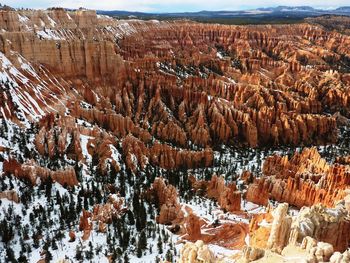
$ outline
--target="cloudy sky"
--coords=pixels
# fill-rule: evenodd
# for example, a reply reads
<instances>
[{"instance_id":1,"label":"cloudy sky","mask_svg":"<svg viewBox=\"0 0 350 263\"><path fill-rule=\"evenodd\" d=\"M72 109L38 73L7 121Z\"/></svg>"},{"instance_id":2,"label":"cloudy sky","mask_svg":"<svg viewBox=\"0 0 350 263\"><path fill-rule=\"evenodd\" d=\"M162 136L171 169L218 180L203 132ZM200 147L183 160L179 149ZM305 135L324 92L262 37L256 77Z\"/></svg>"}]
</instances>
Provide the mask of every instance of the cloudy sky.
<instances>
[{"instance_id":1,"label":"cloudy sky","mask_svg":"<svg viewBox=\"0 0 350 263\"><path fill-rule=\"evenodd\" d=\"M99 0L70 0L72 1L65 0L61 1L55 0L33 0L29 1L17 0L0 1L2 4L6 4L13 7L44 8L56 6L68 8L74 8L83 7L91 9L110 10L124 10L150 12L166 12L212 10L231 10L252 9L258 7L266 7L282 5L291 5L295 6L300 5L309 5L314 7L333 8L350 4L349 0L311 0L307 1L303 0L263 0L198 0Z\"/></svg>"}]
</instances>

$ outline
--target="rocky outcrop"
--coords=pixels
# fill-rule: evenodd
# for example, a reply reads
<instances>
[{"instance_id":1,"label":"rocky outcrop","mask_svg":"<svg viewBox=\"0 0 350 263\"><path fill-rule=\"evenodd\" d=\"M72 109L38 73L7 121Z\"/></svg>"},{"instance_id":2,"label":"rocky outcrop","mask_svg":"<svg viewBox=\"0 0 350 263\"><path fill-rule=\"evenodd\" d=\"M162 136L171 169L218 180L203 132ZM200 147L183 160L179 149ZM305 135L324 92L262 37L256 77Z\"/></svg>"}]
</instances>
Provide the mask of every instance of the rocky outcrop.
<instances>
[{"instance_id":1,"label":"rocky outcrop","mask_svg":"<svg viewBox=\"0 0 350 263\"><path fill-rule=\"evenodd\" d=\"M254 214L251 219L249 225L249 245L252 247L263 248L263 249L267 248L267 243L268 239L269 239L271 226L274 219L271 212L271 207L267 207L269 208L267 212L265 213L258 214Z\"/></svg>"},{"instance_id":2,"label":"rocky outcrop","mask_svg":"<svg viewBox=\"0 0 350 263\"><path fill-rule=\"evenodd\" d=\"M223 177L218 177L214 175L211 180L212 181L208 182L207 189L207 195L209 198L213 198L217 200L221 208L227 211L234 212L234 211L238 211L240 210L241 200L241 194L236 188L235 184L231 183L232 184L225 185L225 181Z\"/></svg>"},{"instance_id":3,"label":"rocky outcrop","mask_svg":"<svg viewBox=\"0 0 350 263\"><path fill-rule=\"evenodd\" d=\"M182 247L180 253L180 257L178 260L179 263L206 262L215 262L215 258L214 253L208 248L209 247L202 242L204 241L199 240L194 243L188 242Z\"/></svg>"},{"instance_id":4,"label":"rocky outcrop","mask_svg":"<svg viewBox=\"0 0 350 263\"><path fill-rule=\"evenodd\" d=\"M16 203L19 203L20 201L19 197L16 191L12 190L8 191L6 191L0 192L0 199L5 198Z\"/></svg>"},{"instance_id":5,"label":"rocky outcrop","mask_svg":"<svg viewBox=\"0 0 350 263\"><path fill-rule=\"evenodd\" d=\"M177 192L175 187L171 185L167 185L163 178L156 178L150 189L148 190L147 195L148 200L152 202L157 204L160 209L160 213L157 218L157 222L161 224L170 224L176 220L181 220L184 216L183 212L179 203L178 196Z\"/></svg>"},{"instance_id":6,"label":"rocky outcrop","mask_svg":"<svg viewBox=\"0 0 350 263\"><path fill-rule=\"evenodd\" d=\"M336 252L330 257L330 263L341 263L350 261L350 250L345 251L344 253Z\"/></svg>"},{"instance_id":7,"label":"rocky outcrop","mask_svg":"<svg viewBox=\"0 0 350 263\"><path fill-rule=\"evenodd\" d=\"M326 208L321 205L317 205L310 207L303 207L298 215L292 217L287 214L288 208L288 204L284 203L279 205L272 213L273 221L268 215L262 216L258 216L250 223L250 233L252 234L251 245L263 248L268 248L280 254L286 246L300 246L304 249L308 250L312 247L316 247L318 242L323 249L332 250L325 257L329 258L333 253L333 251L343 252L349 247L350 219L349 213L345 208L343 204L340 204L334 208ZM326 253L313 251L314 254ZM268 241L263 242L268 234ZM328 244L323 246L323 243ZM261 240L261 242L256 241Z\"/></svg>"},{"instance_id":8,"label":"rocky outcrop","mask_svg":"<svg viewBox=\"0 0 350 263\"><path fill-rule=\"evenodd\" d=\"M92 232L95 221L98 227L98 231L105 233L107 229L107 224L111 224L115 220L119 218L126 212L128 208L124 206L124 198L121 198L118 194L114 194L109 196L106 204L98 204L94 206L92 212L84 210L83 211L79 221L79 230L83 232L83 240L87 240L90 236L91 230Z\"/></svg>"},{"instance_id":9,"label":"rocky outcrop","mask_svg":"<svg viewBox=\"0 0 350 263\"><path fill-rule=\"evenodd\" d=\"M271 226L271 230L269 238L267 242L267 246L268 248L278 252L281 252L283 248L287 245L289 237L290 230L292 222L292 218L288 216L287 215L288 208L288 204L284 203L284 204L279 205L272 213L274 219Z\"/></svg>"},{"instance_id":10,"label":"rocky outcrop","mask_svg":"<svg viewBox=\"0 0 350 263\"><path fill-rule=\"evenodd\" d=\"M346 193L346 189L350 187L350 174L347 166L338 164L330 165L321 157L315 148L306 148L300 153L295 153L293 157L289 160L287 156L273 156L266 159L263 165L263 170L264 176L253 183L248 188L247 196L252 202L256 202L261 204L266 203L267 195L271 198L280 202L286 202L299 208L305 206L309 206L320 203L330 207L334 206L337 201L344 199Z\"/></svg>"},{"instance_id":11,"label":"rocky outcrop","mask_svg":"<svg viewBox=\"0 0 350 263\"><path fill-rule=\"evenodd\" d=\"M17 118L11 111L21 111L23 116L47 113L58 109L62 112L69 103L82 101L90 103L86 113L82 110L74 113L94 121L111 132L123 137L130 133L142 140L151 135L162 141L187 149L188 141L205 148L219 143L232 144L239 142L252 146L283 143L290 144L332 142L336 139L337 131L336 117L324 113L329 110L335 113L341 110L347 116L349 109L349 95L345 74L335 71L348 54L349 37L304 24L299 25L244 27L204 24L182 21L172 23L134 20L126 21L110 19L89 10L66 11L61 8L43 11L25 10L18 11L10 10L1 12L0 24L5 31L0 35L1 51L22 77L16 79L14 71L4 64L4 69L19 88L18 92L25 95L16 100L12 93L0 93L7 105L3 109L7 117ZM35 84L43 87L37 95L33 90ZM166 162L162 166L167 168L172 166ZM26 98L25 91L34 99ZM18 102L25 107L17 107ZM183 45L191 42L191 46Z\"/></svg>"},{"instance_id":12,"label":"rocky outcrop","mask_svg":"<svg viewBox=\"0 0 350 263\"><path fill-rule=\"evenodd\" d=\"M83 231L83 240L87 240L90 236L90 234L93 228L93 224L91 218L92 215L91 212L84 210L83 211L81 217L80 215L79 224L79 230L82 231Z\"/></svg>"},{"instance_id":13,"label":"rocky outcrop","mask_svg":"<svg viewBox=\"0 0 350 263\"><path fill-rule=\"evenodd\" d=\"M72 168L68 168L64 170L53 171L47 168L41 167L36 164L33 160L27 162L23 164L18 163L15 159L8 159L10 160L5 160L3 169L5 173L12 174L17 177L25 179L29 181L33 185L37 184L38 180L46 181L50 177L52 181L57 182L64 186L66 185L71 186L77 185L78 181L76 177L75 170Z\"/></svg>"},{"instance_id":14,"label":"rocky outcrop","mask_svg":"<svg viewBox=\"0 0 350 263\"><path fill-rule=\"evenodd\" d=\"M333 246L330 244L322 242L317 242L316 240L309 237L307 237L303 239L301 246L301 247L306 250L309 254L307 258L308 261L319 262L328 262L333 254L334 252Z\"/></svg>"},{"instance_id":15,"label":"rocky outcrop","mask_svg":"<svg viewBox=\"0 0 350 263\"><path fill-rule=\"evenodd\" d=\"M70 237L69 242L74 242L76 239L76 235L74 231L69 231L69 239Z\"/></svg>"},{"instance_id":16,"label":"rocky outcrop","mask_svg":"<svg viewBox=\"0 0 350 263\"><path fill-rule=\"evenodd\" d=\"M217 175L213 175L210 181L196 181L195 177L190 177L189 180L194 190L199 191L203 191L208 198L212 198L218 201L219 206L226 211L233 212L240 211L241 205L241 193L236 189L236 185L233 183L226 185L224 177L218 177Z\"/></svg>"},{"instance_id":17,"label":"rocky outcrop","mask_svg":"<svg viewBox=\"0 0 350 263\"><path fill-rule=\"evenodd\" d=\"M299 145L331 143L336 141L339 126L347 125L346 118L350 116L350 100L348 68L350 37L315 26L305 24L287 25L237 26L204 24L187 21L165 22L111 19L90 10L67 11L56 8L44 11L26 10L0 10L0 64L1 76L0 107L1 117L13 122L35 136L35 149L31 148L33 138L23 137L23 145L30 139L26 161L12 149L7 149L9 156L4 162L4 172L35 184L50 179L63 185L73 186L78 184L78 177L91 173L114 180L118 171L133 173L136 179L160 168L166 170L183 170L213 166L215 149L220 149L221 145L251 147L270 145ZM334 165L327 164L314 149L306 149L290 158L275 155L265 161L262 177L254 180L247 172L241 177L250 184L245 195L246 200L266 206L269 198L298 207L309 206L310 210L302 210L301 216L291 222L285 206L266 216L253 215L250 224L250 248L245 251L247 261L261 255L258 246L280 252L289 244L300 243L309 235L318 241L309 252L318 260L328 260L330 247L319 242L328 242L337 250L343 251L347 246L349 198L346 191L350 183L347 157L339 158ZM175 188L158 177L147 194L148 199L159 207L160 213L157 219L159 223L177 225L184 238L239 249L246 245L247 223L226 222L218 227L195 214L191 208L180 205ZM241 210L241 194L234 183L226 183L222 177L213 176L209 182L191 180L192 186L196 191L216 200L223 211L242 213L244 220L251 216ZM96 205L92 211L84 211L79 221L84 240L89 238L94 222L100 232L107 232L107 225L126 211L121 197L112 196L106 203ZM343 208L335 211L314 204L320 203L330 208L341 200ZM48 164L57 160L60 165L58 170L50 170ZM75 169L65 165L75 160ZM7 198L15 198L7 193L0 193ZM306 225L316 232L302 229ZM211 261L211 256L198 258ZM106 189L116 188L111 184ZM337 258L346 257L337 253Z\"/></svg>"},{"instance_id":18,"label":"rocky outcrop","mask_svg":"<svg viewBox=\"0 0 350 263\"><path fill-rule=\"evenodd\" d=\"M243 255L241 258L240 262L251 262L259 259L263 257L265 252L263 249L246 246L243 250Z\"/></svg>"},{"instance_id":19,"label":"rocky outcrop","mask_svg":"<svg viewBox=\"0 0 350 263\"><path fill-rule=\"evenodd\" d=\"M113 194L108 197L107 203L102 205L100 204L95 205L93 209L92 216L92 220L102 224L111 224L115 219L119 218L126 212L128 208L124 205L124 198L121 197L116 194Z\"/></svg>"},{"instance_id":20,"label":"rocky outcrop","mask_svg":"<svg viewBox=\"0 0 350 263\"><path fill-rule=\"evenodd\" d=\"M342 252L348 248L350 244L350 217L348 212L343 205L336 206L335 208L326 208L321 205L316 205L310 208L305 207L300 210L300 212L292 224L289 242L292 243L301 243L303 238L310 236L316 239L316 240L328 243L332 245L335 251L340 251Z\"/></svg>"},{"instance_id":21,"label":"rocky outcrop","mask_svg":"<svg viewBox=\"0 0 350 263\"><path fill-rule=\"evenodd\" d=\"M246 193L245 194L245 199L250 202L261 205L266 206L268 205L269 196L269 192L267 187L264 185L264 181L263 180L255 179L255 182L249 185Z\"/></svg>"},{"instance_id":22,"label":"rocky outcrop","mask_svg":"<svg viewBox=\"0 0 350 263\"><path fill-rule=\"evenodd\" d=\"M336 162L344 165L350 165L350 156L348 155L346 156L340 156L336 158Z\"/></svg>"},{"instance_id":23,"label":"rocky outcrop","mask_svg":"<svg viewBox=\"0 0 350 263\"><path fill-rule=\"evenodd\" d=\"M200 218L196 215L192 213L191 213L186 217L185 222L185 228L186 232L188 235L188 240L193 240L195 241L201 239L201 228L202 224Z\"/></svg>"}]
</instances>

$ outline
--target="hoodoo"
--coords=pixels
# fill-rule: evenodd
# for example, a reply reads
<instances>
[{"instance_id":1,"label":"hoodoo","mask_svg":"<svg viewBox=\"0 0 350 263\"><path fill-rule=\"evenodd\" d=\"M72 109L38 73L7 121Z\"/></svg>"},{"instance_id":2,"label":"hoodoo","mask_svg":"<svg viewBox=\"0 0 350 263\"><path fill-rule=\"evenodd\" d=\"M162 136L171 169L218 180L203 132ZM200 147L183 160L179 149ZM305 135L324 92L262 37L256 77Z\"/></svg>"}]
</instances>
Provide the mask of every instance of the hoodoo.
<instances>
[{"instance_id":1,"label":"hoodoo","mask_svg":"<svg viewBox=\"0 0 350 263\"><path fill-rule=\"evenodd\" d=\"M50 8L46 10L16 9L0 5L0 262L300 262L350 262L350 37L348 33L348 18L327 16L298 19L316 11L306 7L283 7L234 12L199 12L200 17L186 13L183 18L181 14L149 14L81 9ZM253 25L233 25L235 13L249 22L259 20ZM347 14L347 9L340 8L337 12ZM288 19L269 24L282 17ZM225 21L231 25L211 23ZM195 22L205 18L207 23ZM267 16L268 23L260 21Z\"/></svg>"}]
</instances>

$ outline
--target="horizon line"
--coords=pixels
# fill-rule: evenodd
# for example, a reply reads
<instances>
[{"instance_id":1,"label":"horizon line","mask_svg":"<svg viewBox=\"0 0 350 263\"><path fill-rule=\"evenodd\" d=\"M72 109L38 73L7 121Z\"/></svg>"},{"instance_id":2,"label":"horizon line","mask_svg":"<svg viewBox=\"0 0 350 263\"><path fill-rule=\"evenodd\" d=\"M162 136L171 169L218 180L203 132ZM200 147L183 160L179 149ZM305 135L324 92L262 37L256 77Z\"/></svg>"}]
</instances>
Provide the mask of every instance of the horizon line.
<instances>
[{"instance_id":1,"label":"horizon line","mask_svg":"<svg viewBox=\"0 0 350 263\"><path fill-rule=\"evenodd\" d=\"M77 10L82 9L100 11L113 12L130 12L134 13L155 14L164 14L185 13L189 13L212 12L230 12L249 11L261 9L265 9L282 7L295 8L308 7L313 8L316 12L317 10L324 11L334 11L340 8L346 7L350 8L350 5L346 5L330 6L328 7L324 6L302 5L281 5L259 6L250 8L234 9L220 9L212 10L208 9L185 11L142 11L123 9L99 9L84 7L84 6L76 8L59 6L42 7L38 8L34 7L14 7L4 4L3 7L6 6L18 10L22 9L37 10L46 10L54 8L61 8L67 10Z\"/></svg>"}]
</instances>

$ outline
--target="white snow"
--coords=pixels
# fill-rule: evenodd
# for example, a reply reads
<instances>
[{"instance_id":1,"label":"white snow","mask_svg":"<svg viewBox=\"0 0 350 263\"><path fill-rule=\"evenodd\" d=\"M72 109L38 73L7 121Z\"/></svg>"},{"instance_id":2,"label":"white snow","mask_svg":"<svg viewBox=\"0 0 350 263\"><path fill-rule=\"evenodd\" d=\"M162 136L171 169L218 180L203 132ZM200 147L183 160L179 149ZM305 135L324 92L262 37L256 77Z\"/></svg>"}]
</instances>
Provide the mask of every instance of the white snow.
<instances>
[{"instance_id":1,"label":"white snow","mask_svg":"<svg viewBox=\"0 0 350 263\"><path fill-rule=\"evenodd\" d=\"M110 149L112 153L111 156L112 159L116 161L115 162L119 165L121 159L121 155L115 147L111 144L109 145L110 147Z\"/></svg>"},{"instance_id":2,"label":"white snow","mask_svg":"<svg viewBox=\"0 0 350 263\"><path fill-rule=\"evenodd\" d=\"M21 70L22 69L26 71L31 75L36 78L38 78L38 75L37 74L31 65L25 62L23 57L22 56L18 56L18 60L21 66Z\"/></svg>"},{"instance_id":3,"label":"white snow","mask_svg":"<svg viewBox=\"0 0 350 263\"><path fill-rule=\"evenodd\" d=\"M44 39L51 40L62 40L62 38L58 36L55 32L56 31L54 31L50 29L44 29L46 30L41 30L36 32L37 35Z\"/></svg>"},{"instance_id":4,"label":"white snow","mask_svg":"<svg viewBox=\"0 0 350 263\"><path fill-rule=\"evenodd\" d=\"M94 138L89 136L83 135L81 133L80 138L82 153L86 160L90 162L92 160L92 156L89 153L87 148L87 144L89 139L93 139Z\"/></svg>"},{"instance_id":5,"label":"white snow","mask_svg":"<svg viewBox=\"0 0 350 263\"><path fill-rule=\"evenodd\" d=\"M217 245L209 244L208 247L214 254L217 259L222 260L225 256L225 261L219 261L222 262L227 263L232 262L232 263L236 261L232 259L228 259L227 257L231 257L240 252L240 250L237 250L227 249L223 247Z\"/></svg>"},{"instance_id":6,"label":"white snow","mask_svg":"<svg viewBox=\"0 0 350 263\"><path fill-rule=\"evenodd\" d=\"M51 26L54 27L55 27L56 23L48 14L47 17Z\"/></svg>"},{"instance_id":7,"label":"white snow","mask_svg":"<svg viewBox=\"0 0 350 263\"><path fill-rule=\"evenodd\" d=\"M25 23L29 21L29 18L25 16L23 16L19 14L18 15L19 20L21 23Z\"/></svg>"}]
</instances>

